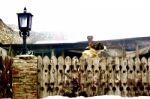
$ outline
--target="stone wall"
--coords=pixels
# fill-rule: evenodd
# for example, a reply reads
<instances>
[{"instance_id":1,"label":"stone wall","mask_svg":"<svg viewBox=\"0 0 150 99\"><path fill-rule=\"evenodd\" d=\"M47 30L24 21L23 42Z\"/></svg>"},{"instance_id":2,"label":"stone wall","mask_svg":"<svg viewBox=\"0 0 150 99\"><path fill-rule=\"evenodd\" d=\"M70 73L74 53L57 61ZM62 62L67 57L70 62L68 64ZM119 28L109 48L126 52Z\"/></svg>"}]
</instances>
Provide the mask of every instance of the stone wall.
<instances>
[{"instance_id":1,"label":"stone wall","mask_svg":"<svg viewBox=\"0 0 150 99\"><path fill-rule=\"evenodd\" d=\"M17 56L13 58L12 73L12 85L13 95L13 99L37 99L37 57L29 55L21 55Z\"/></svg>"}]
</instances>

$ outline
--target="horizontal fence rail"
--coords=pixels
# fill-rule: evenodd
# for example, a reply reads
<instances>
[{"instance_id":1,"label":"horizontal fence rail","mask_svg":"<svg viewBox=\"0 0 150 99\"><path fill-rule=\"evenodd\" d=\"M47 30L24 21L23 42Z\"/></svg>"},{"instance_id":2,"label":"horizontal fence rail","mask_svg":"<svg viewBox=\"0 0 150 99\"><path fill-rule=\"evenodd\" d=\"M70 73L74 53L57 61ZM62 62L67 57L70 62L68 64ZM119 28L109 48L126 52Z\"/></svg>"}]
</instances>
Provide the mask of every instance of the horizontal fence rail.
<instances>
[{"instance_id":1,"label":"horizontal fence rail","mask_svg":"<svg viewBox=\"0 0 150 99\"><path fill-rule=\"evenodd\" d=\"M45 57L38 56L38 97L54 96L55 95L68 96L72 97L77 96L89 96L110 95L117 95L126 97L127 96L131 97L136 96L149 96L150 94L150 58L146 59L145 57L140 58L142 59L136 58L130 58L122 57L124 58L114 57L110 57L104 58L106 57L98 58L87 58L89 59L79 58L75 57L71 58L68 56L64 58L61 56L57 58L53 55L50 59L48 56L43 56Z\"/></svg>"}]
</instances>

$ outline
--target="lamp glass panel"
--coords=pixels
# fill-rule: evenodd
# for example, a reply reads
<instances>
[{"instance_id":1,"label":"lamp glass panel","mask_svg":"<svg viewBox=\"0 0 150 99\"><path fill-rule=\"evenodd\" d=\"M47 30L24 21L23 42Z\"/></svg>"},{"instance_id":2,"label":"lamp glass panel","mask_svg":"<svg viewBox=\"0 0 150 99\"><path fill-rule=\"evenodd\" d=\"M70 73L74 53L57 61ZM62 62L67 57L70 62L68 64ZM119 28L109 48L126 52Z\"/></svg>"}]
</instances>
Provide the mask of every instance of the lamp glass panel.
<instances>
[{"instance_id":1,"label":"lamp glass panel","mask_svg":"<svg viewBox=\"0 0 150 99\"><path fill-rule=\"evenodd\" d=\"M29 16L29 27L31 30L32 20L32 16Z\"/></svg>"},{"instance_id":2,"label":"lamp glass panel","mask_svg":"<svg viewBox=\"0 0 150 99\"><path fill-rule=\"evenodd\" d=\"M24 27L23 28L27 27L27 16L21 16L19 19L20 23L20 27Z\"/></svg>"}]
</instances>

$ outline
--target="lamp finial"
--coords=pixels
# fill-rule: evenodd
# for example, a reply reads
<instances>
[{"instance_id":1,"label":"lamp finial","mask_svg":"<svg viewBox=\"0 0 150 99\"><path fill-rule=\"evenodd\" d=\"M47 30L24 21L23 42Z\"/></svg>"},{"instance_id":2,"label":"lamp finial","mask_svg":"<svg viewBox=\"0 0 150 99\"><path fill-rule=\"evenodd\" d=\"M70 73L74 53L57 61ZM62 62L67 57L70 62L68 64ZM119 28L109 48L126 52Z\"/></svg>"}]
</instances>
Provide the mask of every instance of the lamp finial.
<instances>
[{"instance_id":1,"label":"lamp finial","mask_svg":"<svg viewBox=\"0 0 150 99\"><path fill-rule=\"evenodd\" d=\"M28 12L27 11L26 7L24 7L24 13Z\"/></svg>"}]
</instances>

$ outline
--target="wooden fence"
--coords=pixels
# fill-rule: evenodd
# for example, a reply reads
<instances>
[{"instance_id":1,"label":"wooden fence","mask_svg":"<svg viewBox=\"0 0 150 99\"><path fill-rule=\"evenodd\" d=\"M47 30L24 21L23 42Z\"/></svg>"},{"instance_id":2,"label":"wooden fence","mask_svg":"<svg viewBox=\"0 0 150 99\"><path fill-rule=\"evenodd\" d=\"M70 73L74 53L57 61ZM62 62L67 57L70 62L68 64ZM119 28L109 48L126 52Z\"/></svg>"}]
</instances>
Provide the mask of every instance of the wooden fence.
<instances>
[{"instance_id":1,"label":"wooden fence","mask_svg":"<svg viewBox=\"0 0 150 99\"><path fill-rule=\"evenodd\" d=\"M44 57L38 56L38 96L41 97L52 96L57 95L70 96L70 97L83 95L84 96L91 96L108 95L112 95L127 96L131 97L136 96L149 96L150 94L150 58L147 59L144 57L140 59L138 58L120 58L116 57L114 58L110 57L106 58L105 57L101 58L95 58L83 59L82 56L79 60L76 56L71 59L68 55L65 59L61 56L57 58L54 55L50 58L47 56Z\"/></svg>"},{"instance_id":2,"label":"wooden fence","mask_svg":"<svg viewBox=\"0 0 150 99\"><path fill-rule=\"evenodd\" d=\"M0 98L11 98L12 96L12 71L11 73L12 58L8 56L7 55L7 54L6 50L3 50L5 49L0 48Z\"/></svg>"},{"instance_id":3,"label":"wooden fence","mask_svg":"<svg viewBox=\"0 0 150 99\"><path fill-rule=\"evenodd\" d=\"M142 57L141 59L137 58L126 58L114 57L88 58L90 59L79 58L75 57L71 58L69 56L65 57L65 58L61 56L57 58L53 55L50 59L48 56L43 56L45 57L38 56L38 90L38 97L55 96L53 95L70 96L70 97L77 96L92 96L109 95L130 96L128 97L141 96L149 96L150 94L150 57L148 58ZM12 58L8 56L6 51L0 48L0 98L5 98L12 97L12 73L11 68L12 62Z\"/></svg>"}]
</instances>

